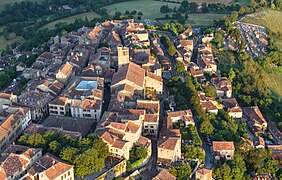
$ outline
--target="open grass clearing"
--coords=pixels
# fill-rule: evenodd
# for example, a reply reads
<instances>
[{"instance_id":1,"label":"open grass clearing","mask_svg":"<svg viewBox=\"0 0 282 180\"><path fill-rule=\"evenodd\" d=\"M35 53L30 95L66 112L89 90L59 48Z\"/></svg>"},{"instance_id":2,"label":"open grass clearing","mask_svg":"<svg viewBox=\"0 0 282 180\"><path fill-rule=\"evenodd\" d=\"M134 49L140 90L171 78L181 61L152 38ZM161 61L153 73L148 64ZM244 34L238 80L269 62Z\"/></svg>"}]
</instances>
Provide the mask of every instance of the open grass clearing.
<instances>
[{"instance_id":1,"label":"open grass clearing","mask_svg":"<svg viewBox=\"0 0 282 180\"><path fill-rule=\"evenodd\" d=\"M23 37L17 36L13 33L11 33L7 39L2 35L1 37L0 35L0 46L1 44L0 48L0 52L4 50L5 50L6 46L9 45L13 44L15 42L21 42L25 39L21 38Z\"/></svg>"},{"instance_id":2,"label":"open grass clearing","mask_svg":"<svg viewBox=\"0 0 282 180\"><path fill-rule=\"evenodd\" d=\"M42 29L47 28L51 29L55 28L55 25L61 22L62 23L68 23L66 24L74 23L76 19L81 18L83 19L87 17L90 20L94 18L98 18L101 16L94 12L88 12L86 13L78 14L76 15L61 19L54 21L43 26Z\"/></svg>"},{"instance_id":3,"label":"open grass clearing","mask_svg":"<svg viewBox=\"0 0 282 180\"><path fill-rule=\"evenodd\" d=\"M135 1L130 1L126 2L116 3L105 7L110 15L113 16L116 14L114 13L118 11L122 13L123 13L127 10L131 11L135 10L138 12L142 12L143 14L142 18L152 19L164 17L166 15L160 12L160 7L163 5L169 5L170 8L178 7L181 5L179 4L166 2L149 0L133 0Z\"/></svg>"},{"instance_id":4,"label":"open grass clearing","mask_svg":"<svg viewBox=\"0 0 282 180\"><path fill-rule=\"evenodd\" d=\"M223 18L223 16L228 15L226 14L222 14L206 13L197 13L193 14L189 14L188 23L195 26L207 26L211 25L214 20L219 20Z\"/></svg>"},{"instance_id":5,"label":"open grass clearing","mask_svg":"<svg viewBox=\"0 0 282 180\"><path fill-rule=\"evenodd\" d=\"M270 89L272 92L274 97L281 99L282 99L282 72L277 72L279 73L272 73L268 74L267 84L268 84Z\"/></svg>"},{"instance_id":6,"label":"open grass clearing","mask_svg":"<svg viewBox=\"0 0 282 180\"><path fill-rule=\"evenodd\" d=\"M218 3L229 4L233 1L231 0L190 0L187 2L195 2L199 4L200 4L204 2L208 3L209 4L214 4ZM180 0L183 1L185 0Z\"/></svg>"},{"instance_id":7,"label":"open grass clearing","mask_svg":"<svg viewBox=\"0 0 282 180\"><path fill-rule=\"evenodd\" d=\"M282 13L281 11L271 10L266 10L264 11L258 12L247 15L244 17L243 17L241 21L258 25L264 26L275 32L282 32Z\"/></svg>"},{"instance_id":8,"label":"open grass clearing","mask_svg":"<svg viewBox=\"0 0 282 180\"><path fill-rule=\"evenodd\" d=\"M224 16L228 14L222 14L206 13L192 13L194 14L189 14L189 16L187 22L188 23L193 26L195 27L202 26L210 26L213 22L214 20L218 20L222 19L223 15ZM169 23L173 20L169 20L170 19L166 20L159 20L159 22L163 24L165 23Z\"/></svg>"}]
</instances>

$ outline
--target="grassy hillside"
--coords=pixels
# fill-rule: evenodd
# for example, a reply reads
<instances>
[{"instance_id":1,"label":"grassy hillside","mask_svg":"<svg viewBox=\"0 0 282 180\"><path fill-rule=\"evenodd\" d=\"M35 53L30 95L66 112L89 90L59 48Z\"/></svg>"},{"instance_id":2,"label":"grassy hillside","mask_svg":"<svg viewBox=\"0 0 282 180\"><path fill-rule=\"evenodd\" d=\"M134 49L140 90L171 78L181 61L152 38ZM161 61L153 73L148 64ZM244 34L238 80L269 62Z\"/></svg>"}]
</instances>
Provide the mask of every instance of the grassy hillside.
<instances>
[{"instance_id":1,"label":"grassy hillside","mask_svg":"<svg viewBox=\"0 0 282 180\"><path fill-rule=\"evenodd\" d=\"M263 11L247 15L244 17L243 17L241 21L245 22L259 25L264 26L270 29L275 32L282 32L282 12L280 11L270 10L266 10L264 11Z\"/></svg>"},{"instance_id":2,"label":"grassy hillside","mask_svg":"<svg viewBox=\"0 0 282 180\"><path fill-rule=\"evenodd\" d=\"M267 80L268 86L269 84L270 89L272 92L274 97L281 99L282 99L282 72L278 72L280 73L274 73L267 75L269 76Z\"/></svg>"},{"instance_id":3,"label":"grassy hillside","mask_svg":"<svg viewBox=\"0 0 282 180\"><path fill-rule=\"evenodd\" d=\"M85 13L79 14L65 18L55 21L52 22L43 26L42 28L47 28L51 29L55 28L55 26L56 24L61 22L69 24L75 22L76 19L80 18L84 19L86 17L90 20L94 18L100 17L101 16L94 12L89 12Z\"/></svg>"}]
</instances>

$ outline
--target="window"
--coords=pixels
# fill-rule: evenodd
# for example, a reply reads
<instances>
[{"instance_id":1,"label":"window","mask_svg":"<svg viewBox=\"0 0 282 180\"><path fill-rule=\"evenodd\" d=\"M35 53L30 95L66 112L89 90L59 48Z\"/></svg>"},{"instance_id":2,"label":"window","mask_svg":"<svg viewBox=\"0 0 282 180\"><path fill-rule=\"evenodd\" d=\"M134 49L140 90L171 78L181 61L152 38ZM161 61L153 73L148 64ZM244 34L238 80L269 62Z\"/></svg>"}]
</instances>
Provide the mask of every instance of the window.
<instances>
[{"instance_id":1,"label":"window","mask_svg":"<svg viewBox=\"0 0 282 180\"><path fill-rule=\"evenodd\" d=\"M60 112L61 115L64 115L64 112Z\"/></svg>"},{"instance_id":2,"label":"window","mask_svg":"<svg viewBox=\"0 0 282 180\"><path fill-rule=\"evenodd\" d=\"M64 108L62 107L60 107L60 110L64 110Z\"/></svg>"},{"instance_id":3,"label":"window","mask_svg":"<svg viewBox=\"0 0 282 180\"><path fill-rule=\"evenodd\" d=\"M91 115L89 114L83 114L83 117L91 117Z\"/></svg>"},{"instance_id":4,"label":"window","mask_svg":"<svg viewBox=\"0 0 282 180\"><path fill-rule=\"evenodd\" d=\"M68 171L68 176L70 176L70 171Z\"/></svg>"}]
</instances>

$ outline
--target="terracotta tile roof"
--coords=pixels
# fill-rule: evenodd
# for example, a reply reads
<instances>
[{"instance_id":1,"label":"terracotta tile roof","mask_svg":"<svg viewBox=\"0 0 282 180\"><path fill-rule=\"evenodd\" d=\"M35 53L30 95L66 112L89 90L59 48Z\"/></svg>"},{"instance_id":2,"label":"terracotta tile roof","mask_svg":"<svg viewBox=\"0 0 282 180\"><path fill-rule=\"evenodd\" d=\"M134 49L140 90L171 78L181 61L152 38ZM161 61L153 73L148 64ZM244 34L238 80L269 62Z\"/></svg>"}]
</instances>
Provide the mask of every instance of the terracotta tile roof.
<instances>
[{"instance_id":1,"label":"terracotta tile roof","mask_svg":"<svg viewBox=\"0 0 282 180\"><path fill-rule=\"evenodd\" d=\"M112 86L116 84L125 79L135 84L140 87L144 87L145 75L145 70L139 66L131 62L129 64L125 65L118 70L113 76L112 82Z\"/></svg>"},{"instance_id":2,"label":"terracotta tile roof","mask_svg":"<svg viewBox=\"0 0 282 180\"><path fill-rule=\"evenodd\" d=\"M225 108L232 108L238 106L238 104L236 98L230 98L226 99L222 99L222 102Z\"/></svg>"},{"instance_id":3,"label":"terracotta tile roof","mask_svg":"<svg viewBox=\"0 0 282 180\"><path fill-rule=\"evenodd\" d=\"M134 123L135 122L129 121L127 124L126 128L126 132L135 133L141 128L141 127Z\"/></svg>"},{"instance_id":4,"label":"terracotta tile roof","mask_svg":"<svg viewBox=\"0 0 282 180\"><path fill-rule=\"evenodd\" d=\"M122 123L114 122L110 122L110 124L109 125L114 128L120 130L125 130L126 128L126 124Z\"/></svg>"},{"instance_id":5,"label":"terracotta tile roof","mask_svg":"<svg viewBox=\"0 0 282 180\"><path fill-rule=\"evenodd\" d=\"M217 110L218 109L217 106L215 106L211 101L207 101L205 102L201 102L202 108L208 111L211 110Z\"/></svg>"},{"instance_id":6,"label":"terracotta tile roof","mask_svg":"<svg viewBox=\"0 0 282 180\"><path fill-rule=\"evenodd\" d=\"M6 99L11 100L9 99L13 96L11 94L1 93L0 94L0 98L2 99Z\"/></svg>"},{"instance_id":7,"label":"terracotta tile roof","mask_svg":"<svg viewBox=\"0 0 282 180\"><path fill-rule=\"evenodd\" d=\"M232 85L230 81L225 77L222 77L218 78L212 78L211 83L212 81L213 86L218 90L219 90L225 91L232 90Z\"/></svg>"},{"instance_id":8,"label":"terracotta tile roof","mask_svg":"<svg viewBox=\"0 0 282 180\"><path fill-rule=\"evenodd\" d=\"M223 141L213 141L213 150L215 151L230 150L235 150L234 144L233 142Z\"/></svg>"},{"instance_id":9,"label":"terracotta tile roof","mask_svg":"<svg viewBox=\"0 0 282 180\"><path fill-rule=\"evenodd\" d=\"M167 115L167 116L174 117L178 117L188 115L188 116L192 116L192 111L190 110L183 110L181 111L166 111Z\"/></svg>"},{"instance_id":10,"label":"terracotta tile roof","mask_svg":"<svg viewBox=\"0 0 282 180\"><path fill-rule=\"evenodd\" d=\"M97 99L92 100L88 99L84 99L82 100L72 100L71 105L72 106L76 107L80 107L82 109L100 109L100 106L102 102L101 100L95 100Z\"/></svg>"},{"instance_id":11,"label":"terracotta tile roof","mask_svg":"<svg viewBox=\"0 0 282 180\"><path fill-rule=\"evenodd\" d=\"M229 113L238 113L239 111L239 113L244 111L239 107L233 107L235 108L230 108L226 111Z\"/></svg>"},{"instance_id":12,"label":"terracotta tile roof","mask_svg":"<svg viewBox=\"0 0 282 180\"><path fill-rule=\"evenodd\" d=\"M65 64L61 67L60 72L65 75L68 75L71 70L72 72L73 67L69 62L65 62L67 63Z\"/></svg>"},{"instance_id":13,"label":"terracotta tile roof","mask_svg":"<svg viewBox=\"0 0 282 180\"><path fill-rule=\"evenodd\" d=\"M198 169L197 172L198 173L202 175L205 175L210 174L210 180L212 177L211 178L212 172L212 170L204 168L200 168L202 169Z\"/></svg>"},{"instance_id":14,"label":"terracotta tile roof","mask_svg":"<svg viewBox=\"0 0 282 180\"><path fill-rule=\"evenodd\" d=\"M250 120L254 120L261 124L266 123L266 121L263 116L261 112L258 107L259 106L254 106L252 107L247 107L243 108L244 113Z\"/></svg>"},{"instance_id":15,"label":"terracotta tile roof","mask_svg":"<svg viewBox=\"0 0 282 180\"><path fill-rule=\"evenodd\" d=\"M50 179L54 179L61 175L65 173L69 170L73 168L73 165L68 164L62 161L58 158L48 153L46 154L34 163L34 164L28 172L33 175L41 173L43 173Z\"/></svg>"},{"instance_id":16,"label":"terracotta tile roof","mask_svg":"<svg viewBox=\"0 0 282 180\"><path fill-rule=\"evenodd\" d=\"M166 138L164 140L160 140L159 143L158 148L173 150L175 149L177 145L180 140L180 138L170 137Z\"/></svg>"},{"instance_id":17,"label":"terracotta tile roof","mask_svg":"<svg viewBox=\"0 0 282 180\"><path fill-rule=\"evenodd\" d=\"M136 141L136 145L139 146L143 146L147 147L151 144L151 140L143 136L140 136L138 140Z\"/></svg>"},{"instance_id":18,"label":"terracotta tile roof","mask_svg":"<svg viewBox=\"0 0 282 180\"><path fill-rule=\"evenodd\" d=\"M124 149L122 148L126 145L127 141L120 140L116 140L112 145L114 147L120 149Z\"/></svg>"},{"instance_id":19,"label":"terracotta tile roof","mask_svg":"<svg viewBox=\"0 0 282 180\"><path fill-rule=\"evenodd\" d=\"M151 114L155 114L159 113L160 106L159 101L145 100L137 100L137 109L143 109L147 111L145 112Z\"/></svg>"},{"instance_id":20,"label":"terracotta tile roof","mask_svg":"<svg viewBox=\"0 0 282 180\"><path fill-rule=\"evenodd\" d=\"M169 172L168 170L162 170L158 173L159 174L152 179L155 180L176 180L176 177L174 176L170 173Z\"/></svg>"},{"instance_id":21,"label":"terracotta tile roof","mask_svg":"<svg viewBox=\"0 0 282 180\"><path fill-rule=\"evenodd\" d=\"M95 26L93 30L88 34L89 38L93 40L97 39L100 35L103 29L101 29L103 28L99 26Z\"/></svg>"},{"instance_id":22,"label":"terracotta tile roof","mask_svg":"<svg viewBox=\"0 0 282 180\"><path fill-rule=\"evenodd\" d=\"M158 121L158 115L156 114L146 114L145 117L144 122L152 122L157 123Z\"/></svg>"},{"instance_id":23,"label":"terracotta tile roof","mask_svg":"<svg viewBox=\"0 0 282 180\"><path fill-rule=\"evenodd\" d=\"M157 81L162 82L163 82L163 81L162 77L155 74L151 72L146 72L146 75L151 78Z\"/></svg>"},{"instance_id":24,"label":"terracotta tile roof","mask_svg":"<svg viewBox=\"0 0 282 180\"><path fill-rule=\"evenodd\" d=\"M54 105L66 105L66 104L68 100L68 98L64 97L59 97L59 98L49 103L49 104Z\"/></svg>"},{"instance_id":25,"label":"terracotta tile roof","mask_svg":"<svg viewBox=\"0 0 282 180\"><path fill-rule=\"evenodd\" d=\"M13 145L7 149L5 153L9 153L0 157L0 179L5 179L12 175L16 174L17 172L21 172L29 165L31 158L32 158L38 153L42 150L38 149L36 149L23 146Z\"/></svg>"},{"instance_id":26,"label":"terracotta tile roof","mask_svg":"<svg viewBox=\"0 0 282 180\"><path fill-rule=\"evenodd\" d=\"M180 43L182 47L189 46L193 46L193 40L180 40Z\"/></svg>"}]
</instances>

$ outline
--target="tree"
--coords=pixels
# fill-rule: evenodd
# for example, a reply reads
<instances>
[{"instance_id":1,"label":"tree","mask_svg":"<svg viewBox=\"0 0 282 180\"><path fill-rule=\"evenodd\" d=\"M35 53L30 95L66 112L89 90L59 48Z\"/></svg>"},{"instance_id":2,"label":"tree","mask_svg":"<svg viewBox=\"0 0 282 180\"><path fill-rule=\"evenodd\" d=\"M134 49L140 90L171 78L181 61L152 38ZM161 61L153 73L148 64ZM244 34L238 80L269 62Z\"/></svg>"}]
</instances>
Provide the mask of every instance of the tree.
<instances>
[{"instance_id":1,"label":"tree","mask_svg":"<svg viewBox=\"0 0 282 180\"><path fill-rule=\"evenodd\" d=\"M75 158L79 151L77 148L71 147L67 147L65 148L61 151L60 156L61 159L66 161L72 164Z\"/></svg>"},{"instance_id":2,"label":"tree","mask_svg":"<svg viewBox=\"0 0 282 180\"><path fill-rule=\"evenodd\" d=\"M79 177L83 177L86 175L102 170L102 169L105 165L104 163L104 159L99 157L99 154L96 149L92 148L77 156L74 161L75 169L75 174Z\"/></svg>"},{"instance_id":3,"label":"tree","mask_svg":"<svg viewBox=\"0 0 282 180\"><path fill-rule=\"evenodd\" d=\"M236 21L238 17L238 12L236 11L232 11L230 16L230 20L232 23Z\"/></svg>"},{"instance_id":4,"label":"tree","mask_svg":"<svg viewBox=\"0 0 282 180\"><path fill-rule=\"evenodd\" d=\"M204 13L208 13L209 9L208 11L208 6L206 2L203 2L202 5L202 12Z\"/></svg>"},{"instance_id":5,"label":"tree","mask_svg":"<svg viewBox=\"0 0 282 180\"><path fill-rule=\"evenodd\" d=\"M215 98L216 96L216 92L214 87L212 86L206 86L205 88L205 92L206 96Z\"/></svg>"},{"instance_id":6,"label":"tree","mask_svg":"<svg viewBox=\"0 0 282 180\"><path fill-rule=\"evenodd\" d=\"M143 13L142 12L138 12L139 17L140 16L143 16Z\"/></svg>"},{"instance_id":7,"label":"tree","mask_svg":"<svg viewBox=\"0 0 282 180\"><path fill-rule=\"evenodd\" d=\"M168 5L162 5L160 9L160 12L163 13L168 13L169 12L169 8Z\"/></svg>"},{"instance_id":8,"label":"tree","mask_svg":"<svg viewBox=\"0 0 282 180\"><path fill-rule=\"evenodd\" d=\"M176 166L172 166L170 169L171 174L175 176L176 178L181 180L190 179L191 173L192 175L192 170L189 164L181 164L183 165Z\"/></svg>"},{"instance_id":9,"label":"tree","mask_svg":"<svg viewBox=\"0 0 282 180\"><path fill-rule=\"evenodd\" d=\"M52 152L50 153L55 155L58 156L61 150L61 144L57 141L51 141L49 144L49 151Z\"/></svg>"},{"instance_id":10,"label":"tree","mask_svg":"<svg viewBox=\"0 0 282 180\"><path fill-rule=\"evenodd\" d=\"M137 146L136 153L136 157L139 159L144 159L148 156L148 152L146 148L142 146L138 147Z\"/></svg>"},{"instance_id":11,"label":"tree","mask_svg":"<svg viewBox=\"0 0 282 180\"><path fill-rule=\"evenodd\" d=\"M228 76L229 81L232 83L233 79L236 77L236 73L234 71L232 67L229 71Z\"/></svg>"},{"instance_id":12,"label":"tree","mask_svg":"<svg viewBox=\"0 0 282 180\"><path fill-rule=\"evenodd\" d=\"M214 42L216 43L218 48L222 47L222 46L224 42L224 38L223 37L220 33L216 33L214 38Z\"/></svg>"},{"instance_id":13,"label":"tree","mask_svg":"<svg viewBox=\"0 0 282 180\"><path fill-rule=\"evenodd\" d=\"M218 168L214 171L213 175L215 179L224 180L231 180L232 178L231 173L231 169L228 165L228 164L225 163L221 166L223 167Z\"/></svg>"},{"instance_id":14,"label":"tree","mask_svg":"<svg viewBox=\"0 0 282 180\"><path fill-rule=\"evenodd\" d=\"M46 141L39 133L35 133L31 135L30 135L27 140L27 144L32 147L39 148L45 148L46 146Z\"/></svg>"},{"instance_id":15,"label":"tree","mask_svg":"<svg viewBox=\"0 0 282 180\"><path fill-rule=\"evenodd\" d=\"M135 15L137 12L138 11L135 10L131 11L131 15Z\"/></svg>"},{"instance_id":16,"label":"tree","mask_svg":"<svg viewBox=\"0 0 282 180\"><path fill-rule=\"evenodd\" d=\"M182 62L178 61L175 65L174 67L176 72L178 72L180 74L184 72L185 70L185 68Z\"/></svg>"},{"instance_id":17,"label":"tree","mask_svg":"<svg viewBox=\"0 0 282 180\"><path fill-rule=\"evenodd\" d=\"M211 124L209 120L205 120L201 123L200 128L200 132L204 134L212 134L214 130L214 128L212 124Z\"/></svg>"}]
</instances>

